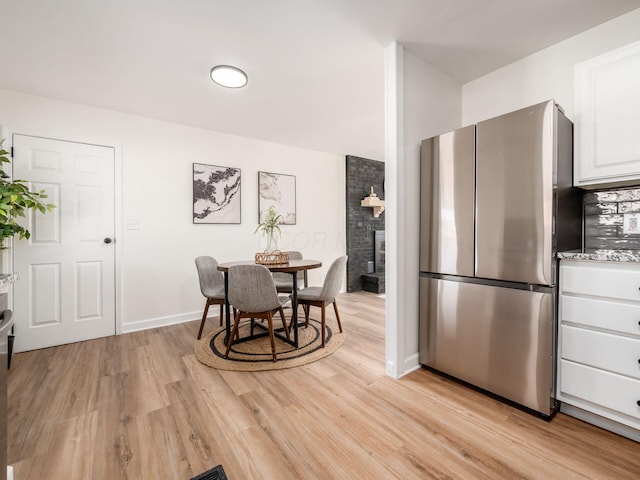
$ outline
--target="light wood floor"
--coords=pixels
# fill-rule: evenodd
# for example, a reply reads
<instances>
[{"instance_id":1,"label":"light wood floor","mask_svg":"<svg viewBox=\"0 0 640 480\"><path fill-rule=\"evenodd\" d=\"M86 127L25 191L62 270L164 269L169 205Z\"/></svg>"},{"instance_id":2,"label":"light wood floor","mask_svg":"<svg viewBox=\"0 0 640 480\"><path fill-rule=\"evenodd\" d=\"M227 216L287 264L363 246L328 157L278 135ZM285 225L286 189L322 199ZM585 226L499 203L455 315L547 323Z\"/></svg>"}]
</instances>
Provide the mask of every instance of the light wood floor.
<instances>
[{"instance_id":1,"label":"light wood floor","mask_svg":"<svg viewBox=\"0 0 640 480\"><path fill-rule=\"evenodd\" d=\"M9 462L15 466L15 479L188 479L221 463L230 480L259 479L583 479L640 479L640 444L561 414L549 423L422 369L396 381L384 375L384 301L372 293L341 294L338 301L347 337L344 346L333 355L310 365L287 370L251 373L218 371L202 365L195 359L192 346L199 324L194 322L15 355L9 377ZM331 308L327 322L335 322Z\"/></svg>"}]
</instances>

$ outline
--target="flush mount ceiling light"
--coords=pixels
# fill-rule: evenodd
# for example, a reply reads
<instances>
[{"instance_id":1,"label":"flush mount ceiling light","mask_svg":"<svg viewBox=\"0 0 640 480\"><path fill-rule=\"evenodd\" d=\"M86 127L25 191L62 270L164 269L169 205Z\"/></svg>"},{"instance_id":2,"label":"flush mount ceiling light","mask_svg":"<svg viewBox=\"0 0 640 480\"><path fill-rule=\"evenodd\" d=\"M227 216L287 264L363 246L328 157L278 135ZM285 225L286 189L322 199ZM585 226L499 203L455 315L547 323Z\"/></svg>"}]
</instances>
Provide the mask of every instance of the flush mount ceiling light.
<instances>
[{"instance_id":1,"label":"flush mount ceiling light","mask_svg":"<svg viewBox=\"0 0 640 480\"><path fill-rule=\"evenodd\" d=\"M228 65L219 65L212 68L210 72L211 79L217 84L229 88L240 88L245 86L248 81L247 75L241 70L239 68Z\"/></svg>"}]
</instances>

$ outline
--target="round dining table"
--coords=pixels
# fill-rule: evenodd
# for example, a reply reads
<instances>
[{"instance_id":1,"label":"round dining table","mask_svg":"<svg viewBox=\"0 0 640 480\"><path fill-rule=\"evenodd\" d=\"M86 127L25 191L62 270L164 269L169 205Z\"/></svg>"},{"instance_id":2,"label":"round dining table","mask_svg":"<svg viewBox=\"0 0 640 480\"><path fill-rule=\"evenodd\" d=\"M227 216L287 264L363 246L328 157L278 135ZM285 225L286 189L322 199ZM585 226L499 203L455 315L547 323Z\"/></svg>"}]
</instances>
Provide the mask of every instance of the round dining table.
<instances>
[{"instance_id":1,"label":"round dining table","mask_svg":"<svg viewBox=\"0 0 640 480\"><path fill-rule=\"evenodd\" d=\"M322 262L318 260L306 259L301 259L297 260L290 260L287 263L263 265L272 272L280 272L292 274L292 321L291 323L294 328L294 334L293 339L288 339L284 336L278 335L280 339L298 348L297 294L297 274L302 271L305 275L305 287L306 285L306 273L308 270L318 268L322 266ZM232 261L218 264L218 269L224 273L225 302L226 316L226 327L225 344L227 343L231 330L231 323L230 306L228 298L228 273L230 267L238 265L254 265L256 261ZM249 337L243 337L242 341L249 340L263 335L252 335Z\"/></svg>"}]
</instances>

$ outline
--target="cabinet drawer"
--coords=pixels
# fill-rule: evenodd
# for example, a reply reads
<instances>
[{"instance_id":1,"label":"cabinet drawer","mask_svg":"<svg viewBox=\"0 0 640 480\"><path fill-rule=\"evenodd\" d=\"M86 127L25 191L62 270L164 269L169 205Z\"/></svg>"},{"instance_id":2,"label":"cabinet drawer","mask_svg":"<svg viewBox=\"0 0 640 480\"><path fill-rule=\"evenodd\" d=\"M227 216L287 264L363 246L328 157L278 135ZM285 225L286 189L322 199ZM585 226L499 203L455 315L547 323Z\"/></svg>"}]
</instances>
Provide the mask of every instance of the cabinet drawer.
<instances>
[{"instance_id":1,"label":"cabinet drawer","mask_svg":"<svg viewBox=\"0 0 640 480\"><path fill-rule=\"evenodd\" d=\"M561 358L584 364L640 379L640 339L636 339L625 337L568 326L561 326Z\"/></svg>"},{"instance_id":2,"label":"cabinet drawer","mask_svg":"<svg viewBox=\"0 0 640 480\"><path fill-rule=\"evenodd\" d=\"M582 262L569 265L563 265L561 271L561 293L571 293L604 297L623 300L640 301L640 265L632 264L609 264L586 262Z\"/></svg>"},{"instance_id":3,"label":"cabinet drawer","mask_svg":"<svg viewBox=\"0 0 640 480\"><path fill-rule=\"evenodd\" d=\"M573 396L626 415L636 420L640 420L640 407L637 403L640 399L640 380L633 379L590 367L574 363L567 360L561 360L561 368L560 389L562 394Z\"/></svg>"},{"instance_id":4,"label":"cabinet drawer","mask_svg":"<svg viewBox=\"0 0 640 480\"><path fill-rule=\"evenodd\" d=\"M636 335L640 337L640 304L618 303L611 301L589 298L562 295L560 298L560 322L569 322L581 325L609 330L620 333Z\"/></svg>"}]
</instances>

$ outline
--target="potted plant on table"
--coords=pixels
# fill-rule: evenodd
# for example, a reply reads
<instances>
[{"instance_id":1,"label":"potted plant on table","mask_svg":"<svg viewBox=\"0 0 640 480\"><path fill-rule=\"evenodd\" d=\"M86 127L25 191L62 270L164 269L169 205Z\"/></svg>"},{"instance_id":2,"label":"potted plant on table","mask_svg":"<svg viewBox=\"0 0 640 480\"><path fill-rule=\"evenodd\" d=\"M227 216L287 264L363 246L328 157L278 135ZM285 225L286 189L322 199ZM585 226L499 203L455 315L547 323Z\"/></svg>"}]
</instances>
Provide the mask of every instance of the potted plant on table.
<instances>
[{"instance_id":1,"label":"potted plant on table","mask_svg":"<svg viewBox=\"0 0 640 480\"><path fill-rule=\"evenodd\" d=\"M43 213L50 211L56 206L52 204L46 204L42 200L48 198L44 189L37 192L30 191L25 180L11 180L11 176L4 171L4 164L10 164L9 153L3 148L4 139L0 141L0 249L6 249L7 247L4 243L5 239L18 235L20 239L29 239L31 234L26 228L16 222L16 217L25 217L25 211L29 209L33 209Z\"/></svg>"},{"instance_id":2,"label":"potted plant on table","mask_svg":"<svg viewBox=\"0 0 640 480\"><path fill-rule=\"evenodd\" d=\"M288 253L278 251L278 239L281 234L281 230L279 224L283 217L277 211L273 205L268 208L263 215L262 220L254 230L254 234L261 230L267 241L264 252L255 254L256 263L267 264L279 264L288 262Z\"/></svg>"},{"instance_id":3,"label":"potted plant on table","mask_svg":"<svg viewBox=\"0 0 640 480\"><path fill-rule=\"evenodd\" d=\"M267 244L265 250L266 253L270 253L278 249L278 239L281 233L279 223L283 216L277 212L276 208L272 205L265 212L261 221L254 231L254 234L261 230L267 240Z\"/></svg>"}]
</instances>

